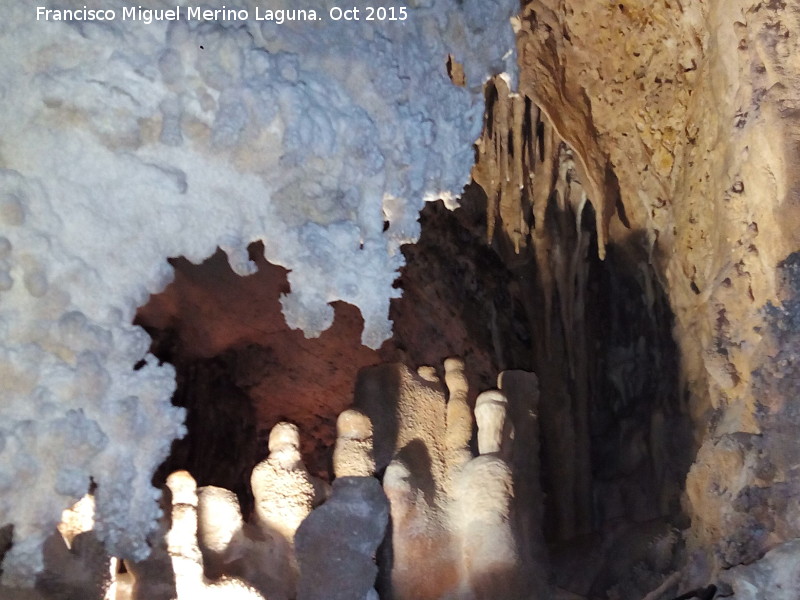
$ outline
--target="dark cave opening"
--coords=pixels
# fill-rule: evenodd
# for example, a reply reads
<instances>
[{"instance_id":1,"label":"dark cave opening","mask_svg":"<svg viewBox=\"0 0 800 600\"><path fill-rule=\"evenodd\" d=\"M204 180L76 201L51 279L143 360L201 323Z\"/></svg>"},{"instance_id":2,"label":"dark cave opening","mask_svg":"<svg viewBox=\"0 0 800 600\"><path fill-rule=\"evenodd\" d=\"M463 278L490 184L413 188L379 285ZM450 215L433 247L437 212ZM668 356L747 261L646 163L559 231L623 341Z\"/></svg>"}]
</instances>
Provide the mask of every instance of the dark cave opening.
<instances>
[{"instance_id":1,"label":"dark cave opening","mask_svg":"<svg viewBox=\"0 0 800 600\"><path fill-rule=\"evenodd\" d=\"M135 323L143 327L152 338L151 352L161 361L175 366L177 387L172 402L187 409L187 436L173 442L170 455L153 476L153 484L162 488L169 473L181 469L189 470L200 485L214 485L235 491L246 515L253 504L249 475L255 465L267 455L267 440L272 426L284 420L300 426L303 460L312 475L330 481L330 455L335 436L335 417L350 404L357 369L380 361L377 353L359 344L363 321L357 309L343 302L334 303L335 323L317 339L306 339L300 331L288 329L281 312L279 296L289 291L285 270L265 261L260 242L249 247L250 258L258 265L258 272L243 278L233 272L221 250L198 266L182 258L169 259L175 270L175 281L139 309Z\"/></svg>"}]
</instances>

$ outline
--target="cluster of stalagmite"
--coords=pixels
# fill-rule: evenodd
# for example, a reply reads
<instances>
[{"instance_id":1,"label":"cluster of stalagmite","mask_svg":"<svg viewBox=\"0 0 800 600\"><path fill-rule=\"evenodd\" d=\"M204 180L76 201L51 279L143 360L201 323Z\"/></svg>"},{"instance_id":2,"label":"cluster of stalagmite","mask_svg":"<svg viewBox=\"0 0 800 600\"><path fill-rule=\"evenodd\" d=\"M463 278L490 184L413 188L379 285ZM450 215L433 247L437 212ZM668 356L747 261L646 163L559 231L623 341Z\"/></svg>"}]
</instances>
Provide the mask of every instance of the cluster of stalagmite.
<instances>
[{"instance_id":1,"label":"cluster of stalagmite","mask_svg":"<svg viewBox=\"0 0 800 600\"><path fill-rule=\"evenodd\" d=\"M402 364L387 364L362 370L356 390L356 407L373 420L376 468L384 471L383 486L391 505L391 545L384 546L382 584L395 600L531 598L545 592L544 565L540 554L538 512L541 501L536 472L524 469L536 467L528 462L538 451L537 430L532 427L537 396L535 377L528 373L530 385L524 389L486 391L477 398L475 412L478 430L478 457L470 449L473 427L463 362L451 358L445 364L445 388L433 369L424 366L415 373ZM515 491L516 476L532 483ZM520 523L536 521L534 527L521 528Z\"/></svg>"},{"instance_id":2,"label":"cluster of stalagmite","mask_svg":"<svg viewBox=\"0 0 800 600\"><path fill-rule=\"evenodd\" d=\"M253 469L250 480L255 506L251 518L244 519L238 497L228 489L212 486L198 487L189 471L176 471L167 478L162 529L151 541L154 550L146 561L130 563L108 557L92 532L93 501L90 495L65 515L60 529L48 545L48 564L35 598L62 598L66 586L86 600L252 599L259 600L378 600L379 596L396 600L463 600L535 598L546 589L539 531L540 493L537 482L536 376L526 372L504 372L497 390L484 391L474 401L478 453L473 453L473 411L463 361L449 358L444 364L444 386L431 366L414 371L399 363L382 365L361 371L354 406L339 415L333 459L335 478L331 486L309 474L302 460L298 427L285 421L274 426L269 437L269 455Z\"/></svg>"}]
</instances>

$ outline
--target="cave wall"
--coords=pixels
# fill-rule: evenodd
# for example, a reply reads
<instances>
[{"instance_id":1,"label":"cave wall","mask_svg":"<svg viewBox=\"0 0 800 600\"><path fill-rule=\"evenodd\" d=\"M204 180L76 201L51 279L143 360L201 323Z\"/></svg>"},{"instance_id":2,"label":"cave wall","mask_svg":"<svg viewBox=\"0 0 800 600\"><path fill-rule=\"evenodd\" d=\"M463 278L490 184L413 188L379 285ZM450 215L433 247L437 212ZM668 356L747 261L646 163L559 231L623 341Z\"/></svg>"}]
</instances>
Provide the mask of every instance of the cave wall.
<instances>
[{"instance_id":1,"label":"cave wall","mask_svg":"<svg viewBox=\"0 0 800 600\"><path fill-rule=\"evenodd\" d=\"M531 369L533 336L525 324L525 308L513 291L516 275L486 243L485 195L479 187L473 184L464 189L457 211L450 210L440 201L428 203L420 213L421 236L417 243L402 247L406 262L395 284L403 294L391 302L390 317L394 323L393 336L377 351L383 361L401 361L413 366L437 365L450 356L460 356L465 362L471 393L469 401L473 402L478 392L495 386L497 372L509 369Z\"/></svg>"},{"instance_id":2,"label":"cave wall","mask_svg":"<svg viewBox=\"0 0 800 600\"><path fill-rule=\"evenodd\" d=\"M790 518L800 481L785 459L796 443L792 401L798 391L793 372L797 341L793 336L792 253L799 246L800 209L796 200L797 176L797 42L798 7L786 2L585 2L537 0L525 3L518 22L519 94L510 93L502 80L496 84L479 147L475 178L488 192L489 235L509 263L526 261L526 250L532 247L548 314L553 297L562 301L580 273L558 269L564 254L580 252L581 239L566 239L548 227L547 211L554 197L561 211L580 218L586 200L594 207L598 258L615 261L614 252L635 256L644 269L643 288L662 289L674 319L672 332L679 349L681 381L677 382L672 406L690 416L694 438L683 441L697 456L685 482L684 508L691 518L689 548L697 551L694 573L686 575L699 581L722 568L757 559L765 550L800 534ZM612 312L597 317L614 319Z\"/></svg>"},{"instance_id":3,"label":"cave wall","mask_svg":"<svg viewBox=\"0 0 800 600\"><path fill-rule=\"evenodd\" d=\"M531 363L542 371L542 418L554 433L542 435L558 540L593 531L602 520L594 498L599 481L659 478L670 491L646 496L642 518L674 511L675 498L685 486L684 509L691 518L688 544L697 554L695 579L754 559L797 534L796 413L796 255L800 234L797 195L797 6L777 0L619 2L536 0L526 3L518 20L519 94L506 76L487 88L487 115L474 176L487 194L486 234L512 276L492 288L494 311L460 306L457 346L476 336L484 347L474 362L481 377L512 362L498 350L497 331L514 331L515 358L531 344ZM138 304L172 277L162 258L183 253L198 260L222 244L241 274L253 268L242 248L252 239L264 238L267 255L294 268L296 295L282 305L291 322L317 334L334 318L329 300L357 299L369 320L364 339L375 347L388 334L386 312L402 243L416 238L416 208L431 195L457 186L476 119L475 94L450 90L442 65L413 73L422 102L419 112L405 112L405 86L397 86L390 43L376 54L370 36L356 54L364 72L329 63L327 40L313 36L310 46L238 27L171 29L157 25L146 35L121 36L139 58L116 52L110 31L57 23L43 36L17 8L3 24L4 46L34 40L22 54L24 70L0 62L9 93L4 129L19 147L2 146L3 273L4 407L24 405L26 413L9 413L1 450L15 457L3 474L2 523L17 522L13 578L28 582L41 565L37 552L59 509L83 492L90 476L109 481L98 490L100 536L122 552L143 555L155 515L154 492L145 482L171 439L182 434L181 412L167 406L174 373L148 364L131 374L130 366L146 354L147 340L129 322ZM638 397L651 396L645 414L691 419L693 439L677 440L697 458L684 482L678 471L651 465L644 474L623 466L614 477L599 472L591 448L614 447L613 457L638 457L645 441L623 429L630 380ZM649 389L641 372L663 367L666 357L639 350L636 329L664 342L668 325L681 353L675 388ZM457 10L446 32L465 56L475 59L486 49L483 13L473 6L464 22ZM280 92L247 87L263 67L280 74L286 131L276 135L259 99ZM307 115L360 134L362 145L329 141L330 156L311 156ZM152 447L128 444L128 457L106 439L126 439L131 423L151 428ZM508 323L479 330L464 325L476 320L500 321L523 307L536 338ZM340 176L375 167L356 199L340 193ZM436 277L408 297L432 290L443 306L457 304L445 277ZM436 320L410 309L408 339L429 335ZM614 306L615 288L625 297L643 296L651 315ZM36 489L37 510L25 513L11 480ZM47 437L49 461L42 473L26 466L40 454L35 440ZM404 37L397 46L407 66L422 64ZM403 182L410 148L429 148ZM185 86L198 102L184 109L170 102ZM496 47L491 61L472 61L494 73L505 63ZM323 72L325 90L305 88L297 82ZM670 421L653 418L646 431L668 435ZM375 297L354 283L367 266ZM443 116L438 137L419 115ZM62 452L74 437L91 438L77 453ZM457 124L440 114L441 106L461 107ZM559 456L575 456L566 474L556 476ZM636 494L605 514L641 506ZM349 85L369 81L373 71L381 89ZM415 349L412 363L436 362ZM611 334L589 316L616 323ZM243 356L261 365L269 359L259 352ZM425 170L444 157L448 168ZM171 205L154 220L152 207ZM350 105L366 109L351 120ZM591 344L611 340L603 353ZM456 158L441 149L459 146ZM139 95L150 103L127 103Z\"/></svg>"}]
</instances>

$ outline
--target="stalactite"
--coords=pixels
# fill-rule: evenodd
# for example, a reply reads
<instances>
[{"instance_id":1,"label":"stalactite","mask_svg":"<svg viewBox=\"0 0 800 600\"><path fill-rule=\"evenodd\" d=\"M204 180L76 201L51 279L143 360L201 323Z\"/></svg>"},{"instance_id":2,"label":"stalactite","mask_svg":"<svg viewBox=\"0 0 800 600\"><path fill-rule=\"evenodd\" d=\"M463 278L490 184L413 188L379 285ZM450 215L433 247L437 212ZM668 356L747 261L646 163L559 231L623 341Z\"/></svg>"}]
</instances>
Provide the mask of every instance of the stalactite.
<instances>
[{"instance_id":1,"label":"stalactite","mask_svg":"<svg viewBox=\"0 0 800 600\"><path fill-rule=\"evenodd\" d=\"M517 255L524 252L529 243L530 227L529 218L532 193L532 164L535 159L535 139L530 126L537 110L527 98L511 91L507 80L500 75L486 84L487 109L485 114L483 135L476 143L478 158L472 174L473 178L484 190L488 198L487 211L487 231L489 242L493 240L497 226L502 227Z\"/></svg>"},{"instance_id":2,"label":"stalactite","mask_svg":"<svg viewBox=\"0 0 800 600\"><path fill-rule=\"evenodd\" d=\"M589 418L588 361L584 323L585 293L589 267L587 258L591 236L583 222L584 210L590 199L585 186L589 179L576 151L560 137L548 116L527 95L511 92L505 79L499 76L487 84L487 109L483 134L476 145L478 157L472 178L485 190L487 198L487 232L489 239L507 264L523 264L532 258L536 267L535 274L544 303L544 332L546 348L552 349L553 319L560 318L561 330L558 334L565 345L568 380L574 382L563 391L570 400L570 407L557 428L567 427L572 431L560 441L570 443L575 470L566 472L562 491L566 518L572 525L562 531L565 536L588 531L591 518L591 482Z\"/></svg>"}]
</instances>

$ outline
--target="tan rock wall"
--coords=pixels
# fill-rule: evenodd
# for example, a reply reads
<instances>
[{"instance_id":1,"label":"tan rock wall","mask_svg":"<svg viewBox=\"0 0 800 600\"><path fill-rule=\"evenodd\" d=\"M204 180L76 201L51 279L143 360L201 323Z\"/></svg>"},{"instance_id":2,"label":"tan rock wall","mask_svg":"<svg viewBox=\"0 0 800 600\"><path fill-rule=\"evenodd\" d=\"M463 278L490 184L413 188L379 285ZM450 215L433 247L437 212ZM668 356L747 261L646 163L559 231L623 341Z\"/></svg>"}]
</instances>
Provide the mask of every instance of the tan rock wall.
<instances>
[{"instance_id":1,"label":"tan rock wall","mask_svg":"<svg viewBox=\"0 0 800 600\"><path fill-rule=\"evenodd\" d=\"M800 10L795 3L717 0L708 2L663 1L535 0L526 4L519 19L520 94L538 106L557 137L565 141L576 155L576 171L596 211L599 245L623 242L639 234L675 314L674 334L681 351L682 373L690 393L687 406L695 427L695 443L704 448L689 476L687 509L693 520L694 544L707 549L714 547L720 564L738 560L779 541L763 535L758 541L736 542L747 528L771 526L763 519L745 520L727 496L732 490L759 489L763 505L771 503L777 483L793 485L793 475L783 471L764 480L762 467L781 445L745 443L738 439L747 434L779 436L759 414L783 411L784 398L752 378L774 359L777 351L765 319L767 302L779 303L777 265L800 246L800 204L797 200L800 86L798 37ZM546 194L554 188L556 166L542 174ZM753 545L747 552L727 551L731 544ZM751 469L737 470L729 465L732 456ZM512 240L517 223L502 223ZM732 511L734 516L720 517L720 511ZM798 534L784 529L781 537ZM545 210L533 204L532 214Z\"/></svg>"}]
</instances>

